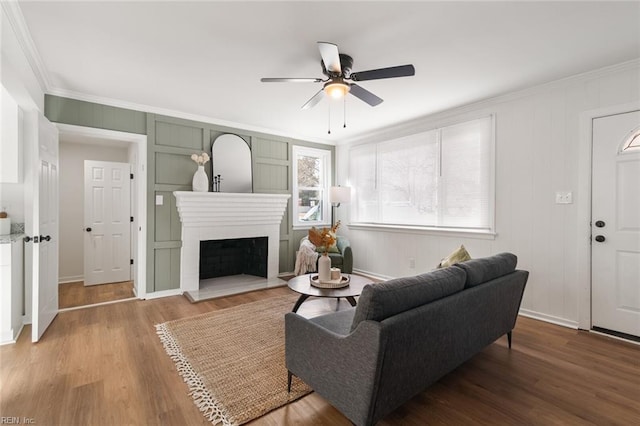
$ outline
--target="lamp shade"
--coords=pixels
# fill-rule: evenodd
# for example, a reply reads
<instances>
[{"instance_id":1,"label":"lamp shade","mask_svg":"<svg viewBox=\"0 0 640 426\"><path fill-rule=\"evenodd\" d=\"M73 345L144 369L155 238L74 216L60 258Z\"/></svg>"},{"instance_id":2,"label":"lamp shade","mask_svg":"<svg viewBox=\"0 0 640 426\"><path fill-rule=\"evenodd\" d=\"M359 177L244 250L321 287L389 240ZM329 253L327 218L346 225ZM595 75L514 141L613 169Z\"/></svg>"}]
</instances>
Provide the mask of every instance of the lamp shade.
<instances>
[{"instance_id":1,"label":"lamp shade","mask_svg":"<svg viewBox=\"0 0 640 426\"><path fill-rule=\"evenodd\" d=\"M338 186L334 186L330 188L329 196L329 200L331 204L349 203L351 199L351 188L349 187Z\"/></svg>"}]
</instances>

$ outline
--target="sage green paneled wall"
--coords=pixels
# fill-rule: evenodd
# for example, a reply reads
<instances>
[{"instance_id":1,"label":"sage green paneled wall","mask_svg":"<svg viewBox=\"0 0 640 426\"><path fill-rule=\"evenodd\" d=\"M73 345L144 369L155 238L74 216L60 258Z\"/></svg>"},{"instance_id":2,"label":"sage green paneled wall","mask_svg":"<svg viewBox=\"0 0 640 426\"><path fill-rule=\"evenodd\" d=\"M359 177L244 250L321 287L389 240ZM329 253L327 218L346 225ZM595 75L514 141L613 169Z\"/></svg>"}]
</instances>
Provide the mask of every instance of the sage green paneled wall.
<instances>
[{"instance_id":1,"label":"sage green paneled wall","mask_svg":"<svg viewBox=\"0 0 640 426\"><path fill-rule=\"evenodd\" d=\"M192 153L205 151L210 153L211 145L217 136L226 133L237 134L247 142L252 151L253 189L255 193L291 193L292 183L292 145L299 145L332 150L332 163L334 163L335 147L271 135L120 108L53 96L45 95L45 114L50 121L76 125L143 134L148 135L147 182L148 227L147 254L147 292L166 290L179 288L181 233L181 227L173 194L177 190L191 190L191 181L197 165L189 158ZM290 200L281 225L280 240L280 272L293 271L297 246L306 231L293 231L291 221L291 204ZM162 205L155 205L156 195L164 197ZM204 168L210 175L210 167Z\"/></svg>"}]
</instances>

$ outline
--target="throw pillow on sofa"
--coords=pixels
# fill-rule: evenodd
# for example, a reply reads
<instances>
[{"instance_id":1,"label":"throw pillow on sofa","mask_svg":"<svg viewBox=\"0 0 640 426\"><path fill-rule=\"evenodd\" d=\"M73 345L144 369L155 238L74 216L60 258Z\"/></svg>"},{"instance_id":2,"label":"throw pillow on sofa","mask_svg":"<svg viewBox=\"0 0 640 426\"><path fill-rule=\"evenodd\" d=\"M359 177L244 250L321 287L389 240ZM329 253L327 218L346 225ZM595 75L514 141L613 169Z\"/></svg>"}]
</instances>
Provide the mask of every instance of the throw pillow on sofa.
<instances>
[{"instance_id":1,"label":"throw pillow on sofa","mask_svg":"<svg viewBox=\"0 0 640 426\"><path fill-rule=\"evenodd\" d=\"M442 260L438 266L438 268L443 268L451 266L457 263L460 263L466 261L471 260L471 257L465 247L462 245Z\"/></svg>"}]
</instances>

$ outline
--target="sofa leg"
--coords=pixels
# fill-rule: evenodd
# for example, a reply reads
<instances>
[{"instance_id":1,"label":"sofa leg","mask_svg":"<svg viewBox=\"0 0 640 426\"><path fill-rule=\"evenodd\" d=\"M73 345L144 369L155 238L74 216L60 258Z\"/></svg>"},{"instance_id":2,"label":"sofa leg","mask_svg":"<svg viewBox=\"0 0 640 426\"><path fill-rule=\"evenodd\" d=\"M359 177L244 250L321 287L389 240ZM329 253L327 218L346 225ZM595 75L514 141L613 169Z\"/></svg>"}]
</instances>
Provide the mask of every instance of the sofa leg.
<instances>
[{"instance_id":1,"label":"sofa leg","mask_svg":"<svg viewBox=\"0 0 640 426\"><path fill-rule=\"evenodd\" d=\"M292 378L292 374L289 370L288 373L288 378L287 383L288 381L287 388L289 394L291 392Z\"/></svg>"},{"instance_id":2,"label":"sofa leg","mask_svg":"<svg viewBox=\"0 0 640 426\"><path fill-rule=\"evenodd\" d=\"M512 331L509 331L507 334L508 341L508 345L509 349L511 349L512 343Z\"/></svg>"}]
</instances>

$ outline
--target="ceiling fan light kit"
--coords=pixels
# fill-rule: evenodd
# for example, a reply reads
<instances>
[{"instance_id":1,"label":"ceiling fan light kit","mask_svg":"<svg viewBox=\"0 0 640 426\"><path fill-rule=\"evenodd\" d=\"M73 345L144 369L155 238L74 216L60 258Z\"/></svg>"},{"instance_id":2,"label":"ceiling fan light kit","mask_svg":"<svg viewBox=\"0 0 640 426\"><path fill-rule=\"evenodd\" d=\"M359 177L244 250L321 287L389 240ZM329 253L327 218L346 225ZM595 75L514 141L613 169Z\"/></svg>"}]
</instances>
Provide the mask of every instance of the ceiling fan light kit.
<instances>
[{"instance_id":1,"label":"ceiling fan light kit","mask_svg":"<svg viewBox=\"0 0 640 426\"><path fill-rule=\"evenodd\" d=\"M347 95L350 90L350 86L342 81L335 81L333 80L328 82L324 85L323 89L331 98L338 99L343 97Z\"/></svg>"},{"instance_id":2,"label":"ceiling fan light kit","mask_svg":"<svg viewBox=\"0 0 640 426\"><path fill-rule=\"evenodd\" d=\"M317 44L322 58L321 63L322 72L327 78L323 80L319 78L262 78L261 82L299 82L324 83L322 88L302 106L302 110L312 108L324 98L325 94L334 99L345 98L349 93L371 106L377 106L384 100L355 83L350 83L345 80L358 81L363 81L411 76L415 75L415 68L411 64L371 70L352 73L353 60L351 56L339 53L337 45L325 42L318 42Z\"/></svg>"}]
</instances>

